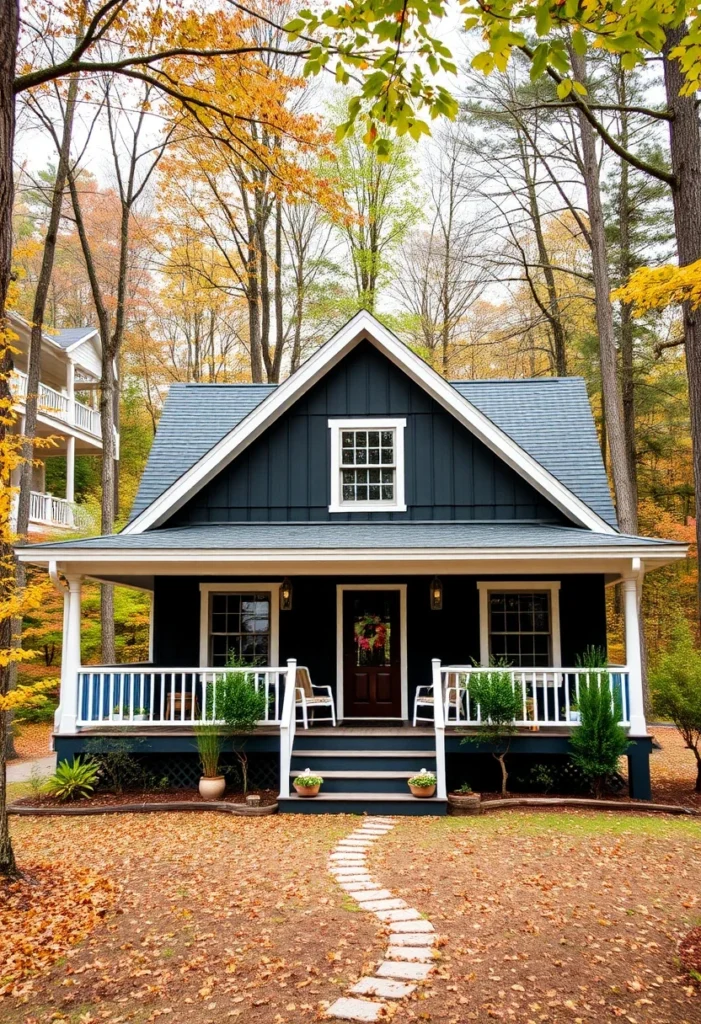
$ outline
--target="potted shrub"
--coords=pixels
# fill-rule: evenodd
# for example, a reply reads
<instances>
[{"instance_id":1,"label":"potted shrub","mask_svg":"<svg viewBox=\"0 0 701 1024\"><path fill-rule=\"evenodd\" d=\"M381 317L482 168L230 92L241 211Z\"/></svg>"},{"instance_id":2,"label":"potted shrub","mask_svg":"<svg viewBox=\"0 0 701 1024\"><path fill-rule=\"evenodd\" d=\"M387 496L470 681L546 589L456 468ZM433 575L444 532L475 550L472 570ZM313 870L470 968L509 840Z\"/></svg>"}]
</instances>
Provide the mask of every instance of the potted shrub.
<instances>
[{"instance_id":1,"label":"potted shrub","mask_svg":"<svg viewBox=\"0 0 701 1024\"><path fill-rule=\"evenodd\" d=\"M458 813L463 815L476 814L480 813L481 809L481 794L474 792L468 783L464 782L458 789L450 793L448 797L449 803L452 807L457 809Z\"/></svg>"},{"instance_id":2,"label":"potted shrub","mask_svg":"<svg viewBox=\"0 0 701 1024\"><path fill-rule=\"evenodd\" d=\"M321 776L312 774L308 767L304 772L293 780L294 787L299 796L307 798L317 796L324 779Z\"/></svg>"},{"instance_id":3,"label":"potted shrub","mask_svg":"<svg viewBox=\"0 0 701 1024\"><path fill-rule=\"evenodd\" d=\"M409 778L408 783L411 793L416 797L424 798L431 797L435 794L436 788L436 776L431 772L429 772L422 768L419 773Z\"/></svg>"},{"instance_id":4,"label":"potted shrub","mask_svg":"<svg viewBox=\"0 0 701 1024\"><path fill-rule=\"evenodd\" d=\"M194 730L202 769L202 776L199 781L199 791L203 800L211 801L219 799L223 796L226 786L225 776L219 772L219 763L221 751L221 738L218 728L212 725L197 725Z\"/></svg>"},{"instance_id":5,"label":"potted shrub","mask_svg":"<svg viewBox=\"0 0 701 1024\"><path fill-rule=\"evenodd\" d=\"M146 721L148 714L148 710L142 707L134 708L133 719L134 722L142 722Z\"/></svg>"}]
</instances>

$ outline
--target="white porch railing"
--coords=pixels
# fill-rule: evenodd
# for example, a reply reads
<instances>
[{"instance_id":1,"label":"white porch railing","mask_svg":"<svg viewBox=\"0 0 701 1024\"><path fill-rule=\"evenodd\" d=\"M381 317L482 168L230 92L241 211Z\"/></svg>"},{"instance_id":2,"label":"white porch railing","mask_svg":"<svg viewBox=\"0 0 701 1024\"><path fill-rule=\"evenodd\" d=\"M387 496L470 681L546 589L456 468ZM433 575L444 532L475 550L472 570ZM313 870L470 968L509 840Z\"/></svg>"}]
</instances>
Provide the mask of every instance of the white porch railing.
<instances>
[{"instance_id":1,"label":"white porch railing","mask_svg":"<svg viewBox=\"0 0 701 1024\"><path fill-rule=\"evenodd\" d=\"M480 707L470 695L470 681L475 676L491 672L508 673L513 690L521 694L521 718L514 720L514 725L522 727L572 727L580 724L577 709L582 677L592 677L610 688L612 708L617 697L622 711L621 725L627 727L630 723L629 671L627 667L611 666L601 669L569 668L489 668L470 666L439 666L445 697L445 716L448 725L480 726L482 722Z\"/></svg>"},{"instance_id":2,"label":"white porch railing","mask_svg":"<svg viewBox=\"0 0 701 1024\"><path fill-rule=\"evenodd\" d=\"M29 516L30 522L50 526L70 529L81 528L87 525L86 515L80 511L80 507L65 499L46 493L31 491L30 496L30 505ZM13 513L16 517L16 501L15 499Z\"/></svg>"},{"instance_id":3,"label":"white porch railing","mask_svg":"<svg viewBox=\"0 0 701 1024\"><path fill-rule=\"evenodd\" d=\"M99 412L40 382L38 395L39 411L76 426L99 438L101 434L100 417ZM26 401L28 381L27 374L18 370L13 370L11 377L11 388L15 398L23 403Z\"/></svg>"},{"instance_id":4,"label":"white porch railing","mask_svg":"<svg viewBox=\"0 0 701 1024\"><path fill-rule=\"evenodd\" d=\"M217 716L217 690L222 681L232 674L244 674L257 691L263 691L266 697L265 714L259 725L281 725L281 703L291 692L294 709L294 685L290 688L287 682L292 662L286 667L224 668L160 668L132 666L84 667L78 671L78 708L77 725L83 727L135 725L141 727L190 727L203 723L224 724Z\"/></svg>"}]
</instances>

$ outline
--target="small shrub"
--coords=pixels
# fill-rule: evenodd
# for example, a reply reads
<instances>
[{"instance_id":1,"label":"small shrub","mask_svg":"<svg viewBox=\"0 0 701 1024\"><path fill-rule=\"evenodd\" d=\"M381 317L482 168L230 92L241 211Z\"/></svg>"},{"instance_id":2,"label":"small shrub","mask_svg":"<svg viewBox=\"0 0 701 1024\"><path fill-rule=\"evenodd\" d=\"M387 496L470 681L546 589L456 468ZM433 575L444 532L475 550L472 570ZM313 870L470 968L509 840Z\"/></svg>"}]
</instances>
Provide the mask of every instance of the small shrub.
<instances>
[{"instance_id":1,"label":"small shrub","mask_svg":"<svg viewBox=\"0 0 701 1024\"><path fill-rule=\"evenodd\" d=\"M491 743L494 747L493 755L500 765L502 778L501 794L506 797L508 790L508 774L506 760L512 737L517 731L513 722L522 716L522 695L512 684L512 677L504 665L500 664L491 669L471 676L469 684L470 699L479 705L481 714L482 724L477 735L464 738L462 742L480 743L484 742Z\"/></svg>"},{"instance_id":2,"label":"small shrub","mask_svg":"<svg viewBox=\"0 0 701 1024\"><path fill-rule=\"evenodd\" d=\"M263 689L256 690L250 679L249 672L255 667L246 665L233 657L230 662L230 668L248 669L248 673L244 671L231 671L217 684L216 709L216 719L225 722L233 734L238 734L241 738L233 743L233 749L241 767L242 786L244 795L248 790L248 757L245 750L246 734L253 732L260 720L264 719L267 707L267 698ZM208 707L208 717L212 717L211 711Z\"/></svg>"},{"instance_id":3,"label":"small shrub","mask_svg":"<svg viewBox=\"0 0 701 1024\"><path fill-rule=\"evenodd\" d=\"M547 795L554 787L556 779L555 772L542 763L531 768L530 773L530 778L535 787Z\"/></svg>"},{"instance_id":4,"label":"small shrub","mask_svg":"<svg viewBox=\"0 0 701 1024\"><path fill-rule=\"evenodd\" d=\"M581 722L572 732L570 737L571 759L588 779L597 797L602 795L605 785L617 772L619 759L627 750L629 742L625 729L619 725L622 715L621 697L617 692L611 692L609 672L603 671L607 657L603 650L596 648L588 648L584 655L577 659L577 665L592 671L580 677L580 688L577 706L581 716Z\"/></svg>"},{"instance_id":5,"label":"small shrub","mask_svg":"<svg viewBox=\"0 0 701 1024\"><path fill-rule=\"evenodd\" d=\"M696 759L697 773L695 791L701 793L701 653L695 648L688 625L684 624L675 629L671 651L663 656L650 674L650 681L653 697L653 704L656 714L672 721Z\"/></svg>"},{"instance_id":6,"label":"small shrub","mask_svg":"<svg viewBox=\"0 0 701 1024\"><path fill-rule=\"evenodd\" d=\"M48 793L63 802L71 800L89 797L94 790L99 771L99 766L91 761L82 762L75 756L72 764L65 760L60 762L55 772L46 782L46 789Z\"/></svg>"},{"instance_id":7,"label":"small shrub","mask_svg":"<svg viewBox=\"0 0 701 1024\"><path fill-rule=\"evenodd\" d=\"M463 795L469 795L473 793L473 789L468 783L464 781L455 791L456 794Z\"/></svg>"},{"instance_id":8,"label":"small shrub","mask_svg":"<svg viewBox=\"0 0 701 1024\"><path fill-rule=\"evenodd\" d=\"M118 738L96 738L88 741L85 746L86 753L89 753L93 762L98 765L100 780L104 782L107 788L119 795L130 789L147 789L152 780L150 774L132 753L130 741Z\"/></svg>"}]
</instances>

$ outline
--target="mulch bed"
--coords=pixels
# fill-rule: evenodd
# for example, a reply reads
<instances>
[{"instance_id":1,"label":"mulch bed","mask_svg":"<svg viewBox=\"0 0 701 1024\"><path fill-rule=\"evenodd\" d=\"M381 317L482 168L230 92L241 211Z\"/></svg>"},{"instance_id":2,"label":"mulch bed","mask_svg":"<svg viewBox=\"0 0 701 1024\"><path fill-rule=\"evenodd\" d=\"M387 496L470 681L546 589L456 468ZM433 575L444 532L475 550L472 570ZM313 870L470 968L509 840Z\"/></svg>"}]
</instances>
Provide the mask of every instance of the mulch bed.
<instances>
[{"instance_id":1,"label":"mulch bed","mask_svg":"<svg viewBox=\"0 0 701 1024\"><path fill-rule=\"evenodd\" d=\"M118 794L98 791L90 798L64 802L48 796L27 796L14 801L15 806L43 808L54 807L88 807L128 805L144 803L159 803L163 804L189 802L205 804L197 790L189 789L161 791L128 791ZM260 795L260 806L271 806L277 802L278 794L277 790L250 790L249 795ZM219 802L238 804L245 804L246 800L242 792L226 792Z\"/></svg>"},{"instance_id":2,"label":"mulch bed","mask_svg":"<svg viewBox=\"0 0 701 1024\"><path fill-rule=\"evenodd\" d=\"M697 982L701 982L701 927L696 927L687 934L680 945L680 959L683 965L692 975Z\"/></svg>"}]
</instances>

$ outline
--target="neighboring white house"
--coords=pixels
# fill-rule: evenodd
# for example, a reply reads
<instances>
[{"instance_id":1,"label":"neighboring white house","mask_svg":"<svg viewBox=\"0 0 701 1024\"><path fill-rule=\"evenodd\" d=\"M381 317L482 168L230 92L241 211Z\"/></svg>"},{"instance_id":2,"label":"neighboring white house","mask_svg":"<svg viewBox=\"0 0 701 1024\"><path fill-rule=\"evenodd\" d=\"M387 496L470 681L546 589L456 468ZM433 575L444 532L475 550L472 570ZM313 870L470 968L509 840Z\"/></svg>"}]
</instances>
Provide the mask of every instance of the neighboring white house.
<instances>
[{"instance_id":1,"label":"neighboring white house","mask_svg":"<svg viewBox=\"0 0 701 1024\"><path fill-rule=\"evenodd\" d=\"M81 525L80 507L75 505L75 460L77 455L101 455L102 443L98 396L101 373L101 340L96 327L80 327L45 333L42 346L37 437L54 439L55 446L36 449L29 526L30 534L44 533L48 530L75 530ZM11 387L15 400L14 407L18 414L17 430L23 432L28 380L27 375L31 325L17 314L9 313L10 326L17 336L14 347ZM45 467L46 459L64 455L66 462L65 490L61 497L47 492ZM19 473L18 469L13 476L13 485L19 486Z\"/></svg>"}]
</instances>

